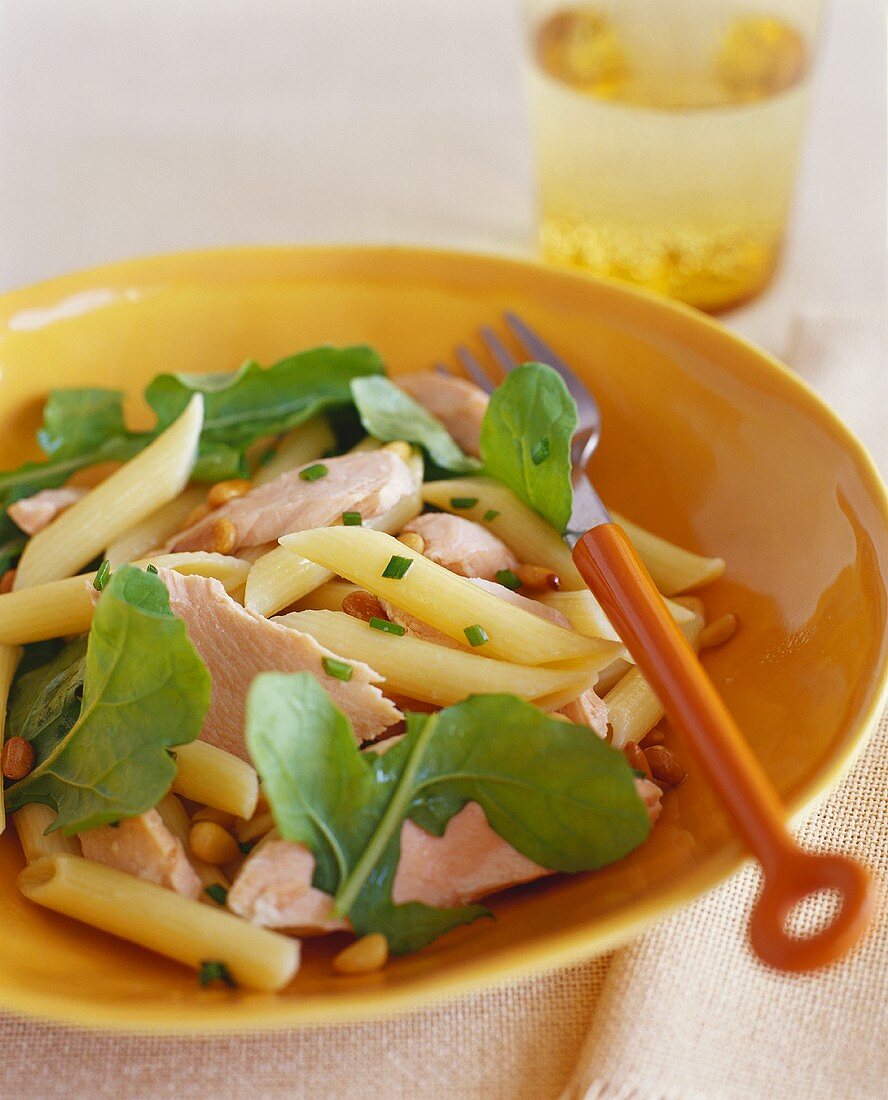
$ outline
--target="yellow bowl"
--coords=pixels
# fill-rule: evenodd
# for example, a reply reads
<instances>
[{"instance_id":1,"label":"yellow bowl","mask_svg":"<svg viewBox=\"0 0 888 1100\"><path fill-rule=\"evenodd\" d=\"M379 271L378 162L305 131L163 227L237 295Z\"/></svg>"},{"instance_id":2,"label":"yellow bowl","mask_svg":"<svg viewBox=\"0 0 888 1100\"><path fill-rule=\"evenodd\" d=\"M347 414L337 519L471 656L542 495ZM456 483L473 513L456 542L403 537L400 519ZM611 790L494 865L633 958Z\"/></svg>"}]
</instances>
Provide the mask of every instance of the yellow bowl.
<instances>
[{"instance_id":1,"label":"yellow bowl","mask_svg":"<svg viewBox=\"0 0 888 1100\"><path fill-rule=\"evenodd\" d=\"M371 342L395 372L428 366L506 308L514 308L543 333L591 384L602 405L605 434L592 471L611 506L683 545L728 559L726 577L704 593L709 615L735 610L743 625L732 642L707 656L706 664L792 814L833 784L873 724L885 682L887 525L885 490L863 449L827 409L788 370L699 313L620 286L495 258L415 250L278 248L218 251L139 260L68 276L8 295L0 303L0 465L10 466L33 454L41 401L51 386L96 385L123 387L134 396L133 414L148 419L135 394L160 371L225 371L251 356L264 362L318 342ZM506 893L492 904L497 918L451 933L423 952L396 960L382 973L360 977L334 976L329 958L339 945L327 940L309 946L297 981L281 996L199 991L193 972L24 902L12 884L23 860L13 835L0 838L0 1004L82 1025L179 1031L226 1030L364 1019L610 949L712 886L738 865L742 854L704 782L692 767L687 781L666 799L666 810L650 841L633 855L601 873L555 879Z\"/></svg>"}]
</instances>

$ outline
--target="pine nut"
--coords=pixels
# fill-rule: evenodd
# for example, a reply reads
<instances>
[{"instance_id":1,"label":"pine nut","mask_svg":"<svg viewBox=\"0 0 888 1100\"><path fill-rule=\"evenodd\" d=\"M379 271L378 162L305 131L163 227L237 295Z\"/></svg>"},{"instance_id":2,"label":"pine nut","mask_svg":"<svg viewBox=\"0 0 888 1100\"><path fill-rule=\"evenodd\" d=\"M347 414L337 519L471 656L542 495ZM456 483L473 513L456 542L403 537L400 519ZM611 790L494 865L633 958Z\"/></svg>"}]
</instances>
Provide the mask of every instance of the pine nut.
<instances>
[{"instance_id":1,"label":"pine nut","mask_svg":"<svg viewBox=\"0 0 888 1100\"><path fill-rule=\"evenodd\" d=\"M560 579L554 571L540 566L528 564L519 564L515 570L522 586L534 590L549 589L557 591L560 587Z\"/></svg>"},{"instance_id":2,"label":"pine nut","mask_svg":"<svg viewBox=\"0 0 888 1100\"><path fill-rule=\"evenodd\" d=\"M654 728L645 735L640 744L645 749L652 746L665 744L665 735L661 729Z\"/></svg>"},{"instance_id":3,"label":"pine nut","mask_svg":"<svg viewBox=\"0 0 888 1100\"><path fill-rule=\"evenodd\" d=\"M385 966L389 953L387 939L381 933L371 933L360 938L336 955L333 961L333 966L336 971L343 974L355 974L366 973L378 970Z\"/></svg>"},{"instance_id":4,"label":"pine nut","mask_svg":"<svg viewBox=\"0 0 888 1100\"><path fill-rule=\"evenodd\" d=\"M669 749L662 745L655 745L643 751L652 777L661 784L672 786L678 786L686 776L686 770L676 755Z\"/></svg>"},{"instance_id":5,"label":"pine nut","mask_svg":"<svg viewBox=\"0 0 888 1100\"><path fill-rule=\"evenodd\" d=\"M192 825L189 836L189 841L192 852L197 858L214 865L229 863L240 855L240 850L233 836L216 822L202 821Z\"/></svg>"},{"instance_id":6,"label":"pine nut","mask_svg":"<svg viewBox=\"0 0 888 1100\"><path fill-rule=\"evenodd\" d=\"M397 455L403 460L408 459L412 453L412 448L410 444L403 440L395 440L384 445L383 450L389 451Z\"/></svg>"},{"instance_id":7,"label":"pine nut","mask_svg":"<svg viewBox=\"0 0 888 1100\"><path fill-rule=\"evenodd\" d=\"M33 770L36 757L33 745L22 737L12 737L4 744L0 758L0 768L4 777L11 780L19 780L25 777Z\"/></svg>"},{"instance_id":8,"label":"pine nut","mask_svg":"<svg viewBox=\"0 0 888 1100\"><path fill-rule=\"evenodd\" d=\"M342 610L349 615L367 622L374 617L383 618L387 617L378 599L370 593L364 590L359 590L348 594L342 601Z\"/></svg>"},{"instance_id":9,"label":"pine nut","mask_svg":"<svg viewBox=\"0 0 888 1100\"><path fill-rule=\"evenodd\" d=\"M16 569L7 569L0 578L0 594L5 594L12 591L16 574Z\"/></svg>"},{"instance_id":10,"label":"pine nut","mask_svg":"<svg viewBox=\"0 0 888 1100\"><path fill-rule=\"evenodd\" d=\"M398 538L400 542L417 553L423 554L425 549L425 541L423 537L417 533L413 532L406 532L401 534Z\"/></svg>"},{"instance_id":11,"label":"pine nut","mask_svg":"<svg viewBox=\"0 0 888 1100\"><path fill-rule=\"evenodd\" d=\"M222 554L229 554L236 548L238 537L237 529L230 519L219 516L181 540L172 549L171 553L194 552L202 552Z\"/></svg>"},{"instance_id":12,"label":"pine nut","mask_svg":"<svg viewBox=\"0 0 888 1100\"><path fill-rule=\"evenodd\" d=\"M653 778L649 761L637 742L633 741L629 741L625 746L623 751L630 766L637 771L643 772L649 780Z\"/></svg>"},{"instance_id":13,"label":"pine nut","mask_svg":"<svg viewBox=\"0 0 888 1100\"><path fill-rule=\"evenodd\" d=\"M218 508L231 500L244 495L252 489L252 483L245 479L231 479L215 483L207 493L206 502L211 509Z\"/></svg>"},{"instance_id":14,"label":"pine nut","mask_svg":"<svg viewBox=\"0 0 888 1100\"><path fill-rule=\"evenodd\" d=\"M708 623L701 632L699 638L700 649L714 648L725 643L735 634L738 627L738 620L736 614L728 613Z\"/></svg>"},{"instance_id":15,"label":"pine nut","mask_svg":"<svg viewBox=\"0 0 888 1100\"><path fill-rule=\"evenodd\" d=\"M204 807L196 812L191 819L193 824L204 821L214 822L227 829L231 828L234 824L236 819L234 815L213 807Z\"/></svg>"}]
</instances>

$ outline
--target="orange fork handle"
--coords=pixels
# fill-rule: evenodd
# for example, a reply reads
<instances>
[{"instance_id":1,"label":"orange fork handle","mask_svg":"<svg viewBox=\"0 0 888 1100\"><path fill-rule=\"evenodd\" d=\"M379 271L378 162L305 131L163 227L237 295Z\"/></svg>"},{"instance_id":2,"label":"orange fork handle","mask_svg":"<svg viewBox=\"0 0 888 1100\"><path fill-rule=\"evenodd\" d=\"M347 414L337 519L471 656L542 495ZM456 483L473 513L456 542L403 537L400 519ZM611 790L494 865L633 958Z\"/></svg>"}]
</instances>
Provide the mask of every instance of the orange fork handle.
<instances>
[{"instance_id":1,"label":"orange fork handle","mask_svg":"<svg viewBox=\"0 0 888 1100\"><path fill-rule=\"evenodd\" d=\"M762 865L765 880L751 917L749 932L752 947L763 961L780 970L805 971L828 965L847 951L860 938L873 909L870 876L860 864L843 855L807 853L788 834L780 800L697 658L673 620L648 573L621 527L609 522L591 529L578 542L573 554L575 564L661 702L673 726L682 733L744 842ZM802 898L821 890L836 891L842 898L841 908L829 925L808 938L790 936L785 924L790 911Z\"/></svg>"}]
</instances>

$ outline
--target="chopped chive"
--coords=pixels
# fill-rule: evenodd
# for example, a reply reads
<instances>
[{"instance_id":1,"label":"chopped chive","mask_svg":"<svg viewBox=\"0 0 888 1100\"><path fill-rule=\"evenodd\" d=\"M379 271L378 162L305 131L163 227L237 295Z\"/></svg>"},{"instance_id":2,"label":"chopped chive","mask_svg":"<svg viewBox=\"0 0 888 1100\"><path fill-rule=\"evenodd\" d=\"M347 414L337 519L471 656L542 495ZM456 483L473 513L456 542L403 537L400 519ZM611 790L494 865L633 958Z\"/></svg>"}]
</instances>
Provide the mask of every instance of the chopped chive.
<instances>
[{"instance_id":1,"label":"chopped chive","mask_svg":"<svg viewBox=\"0 0 888 1100\"><path fill-rule=\"evenodd\" d=\"M374 616L369 619L369 626L374 629L397 636L402 636L407 632L402 625Z\"/></svg>"},{"instance_id":2,"label":"chopped chive","mask_svg":"<svg viewBox=\"0 0 888 1100\"><path fill-rule=\"evenodd\" d=\"M97 591L101 592L107 584L110 579L111 573L111 568L110 561L106 559L100 564L93 582L94 587Z\"/></svg>"},{"instance_id":3,"label":"chopped chive","mask_svg":"<svg viewBox=\"0 0 888 1100\"><path fill-rule=\"evenodd\" d=\"M362 526L362 516L360 512L354 511L347 511L342 514L342 520L344 525L349 526Z\"/></svg>"},{"instance_id":4,"label":"chopped chive","mask_svg":"<svg viewBox=\"0 0 888 1100\"><path fill-rule=\"evenodd\" d=\"M353 667L347 662L333 658L323 657L322 662L323 668L328 675L339 680L346 682L350 680L353 672Z\"/></svg>"},{"instance_id":5,"label":"chopped chive","mask_svg":"<svg viewBox=\"0 0 888 1100\"><path fill-rule=\"evenodd\" d=\"M474 497L455 497L450 500L451 507L458 510L463 510L470 509L476 506L478 502L478 498Z\"/></svg>"},{"instance_id":6,"label":"chopped chive","mask_svg":"<svg viewBox=\"0 0 888 1100\"><path fill-rule=\"evenodd\" d=\"M277 452L277 447L273 445L267 448L259 457L256 465L257 469L261 469L267 465L275 455Z\"/></svg>"},{"instance_id":7,"label":"chopped chive","mask_svg":"<svg viewBox=\"0 0 888 1100\"><path fill-rule=\"evenodd\" d=\"M382 574L383 578L396 579L402 579L411 567L413 563L411 558L398 555L392 555Z\"/></svg>"},{"instance_id":8,"label":"chopped chive","mask_svg":"<svg viewBox=\"0 0 888 1100\"><path fill-rule=\"evenodd\" d=\"M531 449L531 459L534 465L539 465L549 456L550 450L550 442L547 437L543 437L534 443Z\"/></svg>"},{"instance_id":9,"label":"chopped chive","mask_svg":"<svg viewBox=\"0 0 888 1100\"><path fill-rule=\"evenodd\" d=\"M514 591L521 587L521 579L510 569L503 569L497 571L495 575L498 582L507 588Z\"/></svg>"},{"instance_id":10,"label":"chopped chive","mask_svg":"<svg viewBox=\"0 0 888 1100\"><path fill-rule=\"evenodd\" d=\"M231 988L236 988L236 983L224 962L217 960L205 960L200 963L198 974L199 985L203 988L217 981L221 981Z\"/></svg>"},{"instance_id":11,"label":"chopped chive","mask_svg":"<svg viewBox=\"0 0 888 1100\"><path fill-rule=\"evenodd\" d=\"M489 641L489 637L483 627L479 625L473 625L464 629L464 633L471 646L475 647L480 646Z\"/></svg>"},{"instance_id":12,"label":"chopped chive","mask_svg":"<svg viewBox=\"0 0 888 1100\"><path fill-rule=\"evenodd\" d=\"M246 855L254 848L257 843L259 838L254 839L242 842L238 842L238 847L241 852Z\"/></svg>"},{"instance_id":13,"label":"chopped chive","mask_svg":"<svg viewBox=\"0 0 888 1100\"><path fill-rule=\"evenodd\" d=\"M491 522L500 515L499 511L494 509L490 509L484 513L483 520L486 522Z\"/></svg>"},{"instance_id":14,"label":"chopped chive","mask_svg":"<svg viewBox=\"0 0 888 1100\"><path fill-rule=\"evenodd\" d=\"M155 565L149 563L146 568L146 572L150 574L157 575L158 571Z\"/></svg>"},{"instance_id":15,"label":"chopped chive","mask_svg":"<svg viewBox=\"0 0 888 1100\"><path fill-rule=\"evenodd\" d=\"M301 470L299 475L300 479L308 482L312 482L328 476L329 471L328 467L321 463L316 463Z\"/></svg>"},{"instance_id":16,"label":"chopped chive","mask_svg":"<svg viewBox=\"0 0 888 1100\"><path fill-rule=\"evenodd\" d=\"M215 902L222 906L226 905L227 902L228 890L219 883L212 883L204 888L204 892Z\"/></svg>"}]
</instances>

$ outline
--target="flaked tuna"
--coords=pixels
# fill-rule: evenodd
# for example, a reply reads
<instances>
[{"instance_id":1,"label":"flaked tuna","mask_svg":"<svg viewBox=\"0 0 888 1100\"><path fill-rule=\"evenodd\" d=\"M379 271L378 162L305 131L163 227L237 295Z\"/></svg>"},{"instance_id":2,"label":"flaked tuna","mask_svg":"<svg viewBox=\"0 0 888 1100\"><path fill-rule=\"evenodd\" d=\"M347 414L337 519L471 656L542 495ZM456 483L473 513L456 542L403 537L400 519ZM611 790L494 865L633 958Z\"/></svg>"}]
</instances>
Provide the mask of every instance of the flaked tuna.
<instances>
[{"instance_id":1,"label":"flaked tuna","mask_svg":"<svg viewBox=\"0 0 888 1100\"><path fill-rule=\"evenodd\" d=\"M607 705L591 688L586 690L583 694L560 709L560 713L566 717L575 724L587 726L603 739L607 737L608 712Z\"/></svg>"},{"instance_id":2,"label":"flaked tuna","mask_svg":"<svg viewBox=\"0 0 888 1100\"><path fill-rule=\"evenodd\" d=\"M481 525L465 518L445 513L426 513L408 522L403 528L403 532L413 532L421 536L425 543L424 556L463 577L493 580L498 571L516 568L519 563L505 543Z\"/></svg>"},{"instance_id":3,"label":"flaked tuna","mask_svg":"<svg viewBox=\"0 0 888 1100\"><path fill-rule=\"evenodd\" d=\"M9 505L8 513L16 525L26 533L33 536L43 530L63 511L86 495L88 489L72 486L66 486L57 488L43 490L29 497L23 498Z\"/></svg>"},{"instance_id":4,"label":"flaked tuna","mask_svg":"<svg viewBox=\"0 0 888 1100\"><path fill-rule=\"evenodd\" d=\"M372 518L388 510L415 488L414 476L407 464L394 452L381 449L343 455L289 471L214 510L197 523L173 536L164 549L176 552L202 548L214 522L223 519L230 521L236 532L236 541L232 551L274 542L284 534L326 526L340 520L345 511L357 511L365 518ZM300 471L321 464L328 472L315 480L304 480Z\"/></svg>"},{"instance_id":5,"label":"flaked tuna","mask_svg":"<svg viewBox=\"0 0 888 1100\"><path fill-rule=\"evenodd\" d=\"M310 672L317 678L336 706L347 715L359 740L371 740L402 718L401 712L374 686L383 679L366 664L348 659L353 674L347 682L326 673L323 664L325 658L341 659L306 634L274 623L236 603L217 580L165 570L159 571L169 591L172 611L184 621L188 634L208 668L212 679L211 703L200 738L244 759L249 759L244 740L245 704L247 692L255 676L262 671Z\"/></svg>"},{"instance_id":6,"label":"flaked tuna","mask_svg":"<svg viewBox=\"0 0 888 1100\"><path fill-rule=\"evenodd\" d=\"M83 855L88 859L105 864L154 884L166 887L189 898L199 898L201 891L201 882L190 862L181 841L169 830L156 810L152 809L145 813L121 820L119 824L103 826L79 834Z\"/></svg>"},{"instance_id":7,"label":"flaked tuna","mask_svg":"<svg viewBox=\"0 0 888 1100\"><path fill-rule=\"evenodd\" d=\"M394 379L395 383L442 422L452 437L466 454L480 457L480 443L481 429L489 398L480 387L464 379L432 371L425 371L401 375Z\"/></svg>"}]
</instances>

